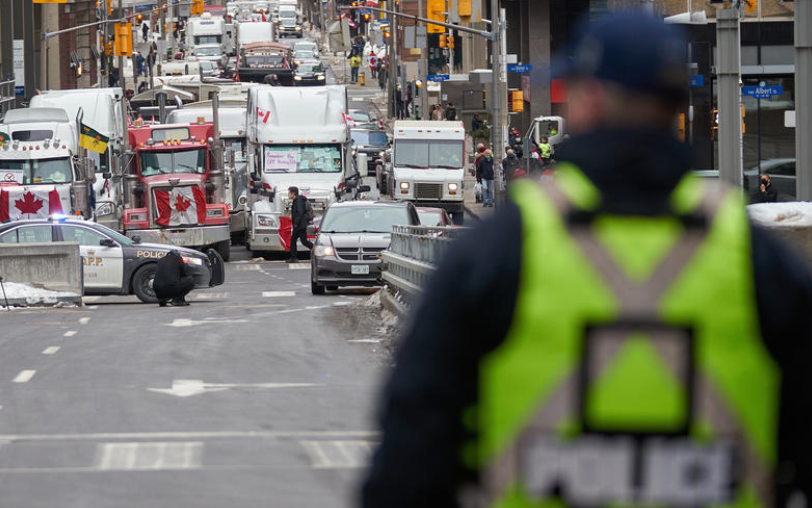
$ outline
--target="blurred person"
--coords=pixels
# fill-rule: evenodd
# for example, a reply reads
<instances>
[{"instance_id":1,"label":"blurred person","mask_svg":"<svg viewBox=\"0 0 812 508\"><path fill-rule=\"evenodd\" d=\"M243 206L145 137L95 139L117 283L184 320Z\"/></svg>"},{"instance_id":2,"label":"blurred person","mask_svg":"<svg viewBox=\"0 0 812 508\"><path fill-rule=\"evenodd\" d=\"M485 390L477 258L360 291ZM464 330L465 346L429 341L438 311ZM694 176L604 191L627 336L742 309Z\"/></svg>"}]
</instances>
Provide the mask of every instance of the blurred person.
<instances>
[{"instance_id":1,"label":"blurred person","mask_svg":"<svg viewBox=\"0 0 812 508\"><path fill-rule=\"evenodd\" d=\"M494 183L495 175L493 155L490 149L486 149L478 163L476 169L476 181L482 185L482 193L483 207L493 207L494 195Z\"/></svg>"},{"instance_id":2,"label":"blurred person","mask_svg":"<svg viewBox=\"0 0 812 508\"><path fill-rule=\"evenodd\" d=\"M456 109L453 103L449 102L446 108L445 115L445 119L449 121L455 121L457 117L457 114Z\"/></svg>"},{"instance_id":3,"label":"blurred person","mask_svg":"<svg viewBox=\"0 0 812 508\"><path fill-rule=\"evenodd\" d=\"M188 306L189 304L185 299L186 295L193 289L195 284L194 279L191 275L187 273L185 262L178 250L173 249L163 257L158 260L156 264L156 271L153 283L153 289L161 307L166 307L168 303L173 306Z\"/></svg>"},{"instance_id":4,"label":"blurred person","mask_svg":"<svg viewBox=\"0 0 812 508\"><path fill-rule=\"evenodd\" d=\"M402 340L379 407L382 438L362 491L362 508L555 507L612 506L805 507L812 494L812 444L806 424L812 401L808 388L812 345L812 282L803 261L766 232L750 225L738 189L718 189L690 173L691 149L674 137L672 126L687 97L687 40L673 27L639 13L607 15L577 27L556 78L567 79L570 139L559 149L555 182L540 185L528 180L513 183L507 203L448 251L433 276Z\"/></svg>"},{"instance_id":5,"label":"blurred person","mask_svg":"<svg viewBox=\"0 0 812 508\"><path fill-rule=\"evenodd\" d=\"M752 200L755 203L773 203L778 201L778 195L776 190L771 186L771 180L769 175L764 174L760 175L759 186L755 193L755 195Z\"/></svg>"},{"instance_id":6,"label":"blurred person","mask_svg":"<svg viewBox=\"0 0 812 508\"><path fill-rule=\"evenodd\" d=\"M518 158L515 153L512 149L508 148L506 151L506 155L502 162L502 166L504 174L505 180L508 181L512 180L514 172L521 168L521 159Z\"/></svg>"}]
</instances>

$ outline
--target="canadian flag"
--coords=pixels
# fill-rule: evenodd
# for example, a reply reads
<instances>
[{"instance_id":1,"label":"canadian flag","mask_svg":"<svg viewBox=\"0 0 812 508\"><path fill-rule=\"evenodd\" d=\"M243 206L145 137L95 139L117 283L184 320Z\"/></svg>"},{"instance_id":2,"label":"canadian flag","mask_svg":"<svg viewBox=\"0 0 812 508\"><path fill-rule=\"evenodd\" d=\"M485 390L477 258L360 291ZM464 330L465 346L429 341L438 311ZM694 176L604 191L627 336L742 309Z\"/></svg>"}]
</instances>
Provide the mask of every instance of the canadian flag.
<instances>
[{"instance_id":1,"label":"canadian flag","mask_svg":"<svg viewBox=\"0 0 812 508\"><path fill-rule=\"evenodd\" d=\"M24 219L46 218L52 214L62 214L63 210L58 191L54 187L51 191L44 189L36 189L30 190L23 187L17 187L9 188L0 188L0 222L7 222Z\"/></svg>"},{"instance_id":2,"label":"canadian flag","mask_svg":"<svg viewBox=\"0 0 812 508\"><path fill-rule=\"evenodd\" d=\"M158 212L156 223L162 226L173 226L193 224L203 224L206 219L206 204L203 190L197 186L188 186L186 187L177 187L170 190L155 190L154 194Z\"/></svg>"}]
</instances>

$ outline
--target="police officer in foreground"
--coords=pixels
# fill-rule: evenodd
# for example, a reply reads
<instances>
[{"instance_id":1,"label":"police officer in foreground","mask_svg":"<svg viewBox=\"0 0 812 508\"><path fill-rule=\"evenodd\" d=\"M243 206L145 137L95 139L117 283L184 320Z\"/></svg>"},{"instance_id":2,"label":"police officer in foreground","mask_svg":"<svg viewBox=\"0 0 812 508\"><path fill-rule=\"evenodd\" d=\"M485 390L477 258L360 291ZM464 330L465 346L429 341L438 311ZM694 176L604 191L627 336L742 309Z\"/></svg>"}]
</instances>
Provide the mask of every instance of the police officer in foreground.
<instances>
[{"instance_id":1,"label":"police officer in foreground","mask_svg":"<svg viewBox=\"0 0 812 508\"><path fill-rule=\"evenodd\" d=\"M491 507L717 506L806 507L812 487L812 441L808 424L812 403L812 282L802 262L765 232L751 227L737 190L719 191L689 174L691 151L672 136L672 121L687 92L685 40L662 23L637 13L602 18L576 32L567 69L571 139L560 147L557 179L544 187L529 181L515 183L508 203L450 251L431 282L404 339L382 400L382 441L362 491L363 508L486 506Z\"/></svg>"}]
</instances>

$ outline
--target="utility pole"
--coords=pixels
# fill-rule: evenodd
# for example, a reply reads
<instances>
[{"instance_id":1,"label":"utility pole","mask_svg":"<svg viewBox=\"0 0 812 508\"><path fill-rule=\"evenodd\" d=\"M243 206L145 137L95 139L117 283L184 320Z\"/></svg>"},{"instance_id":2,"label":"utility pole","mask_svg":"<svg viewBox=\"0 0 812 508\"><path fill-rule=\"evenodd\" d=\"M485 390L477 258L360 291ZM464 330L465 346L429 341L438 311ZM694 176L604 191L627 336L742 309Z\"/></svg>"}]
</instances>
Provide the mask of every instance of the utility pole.
<instances>
[{"instance_id":1,"label":"utility pole","mask_svg":"<svg viewBox=\"0 0 812 508\"><path fill-rule=\"evenodd\" d=\"M390 48L387 54L388 60L388 92L387 96L389 100L390 108L391 118L396 118L397 114L397 87L399 70L398 51L398 16L394 15L390 15ZM394 2L392 6L393 10L397 12L399 8L399 2Z\"/></svg>"},{"instance_id":2,"label":"utility pole","mask_svg":"<svg viewBox=\"0 0 812 508\"><path fill-rule=\"evenodd\" d=\"M796 0L795 5L795 88L796 126L795 132L796 150L797 200L812 201L812 144L810 140L812 136L812 0Z\"/></svg>"},{"instance_id":3,"label":"utility pole","mask_svg":"<svg viewBox=\"0 0 812 508\"><path fill-rule=\"evenodd\" d=\"M426 114L428 110L428 63L427 59L428 47L428 30L426 30L426 35L425 39L426 43L424 48L421 48L420 61L420 67L419 78L422 84L421 89L421 100L420 113L421 119L427 119ZM418 0L418 16L422 18L424 17L423 4L426 0Z\"/></svg>"},{"instance_id":4,"label":"utility pole","mask_svg":"<svg viewBox=\"0 0 812 508\"><path fill-rule=\"evenodd\" d=\"M500 15L499 0L491 0L491 29L493 36L491 39L491 66L492 70L491 97L491 145L493 153L493 157L496 164L500 163L503 151L502 147L503 143L502 136L503 123L502 116L502 99L500 94L501 68L501 22Z\"/></svg>"},{"instance_id":5,"label":"utility pole","mask_svg":"<svg viewBox=\"0 0 812 508\"><path fill-rule=\"evenodd\" d=\"M726 2L725 7L717 12L718 80L719 144L719 174L721 180L740 189L743 184L742 153L742 123L740 105L741 84L740 51L740 11Z\"/></svg>"},{"instance_id":6,"label":"utility pole","mask_svg":"<svg viewBox=\"0 0 812 508\"><path fill-rule=\"evenodd\" d=\"M319 18L320 40L321 46L324 47L326 43L326 22L324 14L324 9L323 0L317 0L319 7Z\"/></svg>"}]
</instances>

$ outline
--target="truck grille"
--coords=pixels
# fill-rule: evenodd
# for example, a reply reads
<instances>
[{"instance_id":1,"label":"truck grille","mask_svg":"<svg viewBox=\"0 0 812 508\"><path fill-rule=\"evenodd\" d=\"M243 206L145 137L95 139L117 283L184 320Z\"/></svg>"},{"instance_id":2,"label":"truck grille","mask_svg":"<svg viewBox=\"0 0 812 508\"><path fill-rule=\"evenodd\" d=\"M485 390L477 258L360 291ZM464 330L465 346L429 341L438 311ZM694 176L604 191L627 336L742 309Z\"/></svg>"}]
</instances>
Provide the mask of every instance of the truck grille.
<instances>
[{"instance_id":1,"label":"truck grille","mask_svg":"<svg viewBox=\"0 0 812 508\"><path fill-rule=\"evenodd\" d=\"M436 200L442 200L442 183L415 183L415 199Z\"/></svg>"}]
</instances>

